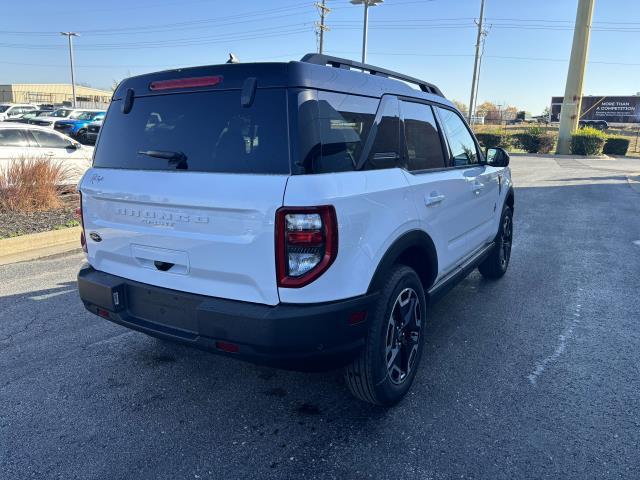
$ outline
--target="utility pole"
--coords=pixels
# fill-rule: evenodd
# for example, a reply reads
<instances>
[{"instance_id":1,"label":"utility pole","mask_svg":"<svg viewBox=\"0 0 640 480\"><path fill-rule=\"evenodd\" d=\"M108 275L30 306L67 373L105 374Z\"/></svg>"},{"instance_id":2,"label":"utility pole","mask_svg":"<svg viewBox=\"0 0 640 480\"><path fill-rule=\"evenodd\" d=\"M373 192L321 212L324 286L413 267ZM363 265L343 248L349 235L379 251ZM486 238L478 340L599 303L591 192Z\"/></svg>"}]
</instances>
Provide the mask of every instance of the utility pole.
<instances>
[{"instance_id":1,"label":"utility pole","mask_svg":"<svg viewBox=\"0 0 640 480\"><path fill-rule=\"evenodd\" d=\"M468 119L469 124L471 124L473 113L475 108L474 101L475 101L477 81L479 66L481 44L482 42L483 30L484 8L485 0L481 0L480 15L479 21L477 23L478 26L474 65L469 106Z\"/></svg>"},{"instance_id":2,"label":"utility pole","mask_svg":"<svg viewBox=\"0 0 640 480\"><path fill-rule=\"evenodd\" d=\"M474 107L472 113L477 109L478 94L481 74L482 63L485 47L486 38L488 34L488 30L486 28L482 33L482 45L481 52L479 60L478 68L478 72L475 91L474 101L473 103ZM468 122L471 123L471 121Z\"/></svg>"},{"instance_id":3,"label":"utility pole","mask_svg":"<svg viewBox=\"0 0 640 480\"><path fill-rule=\"evenodd\" d=\"M560 121L557 154L570 154L571 134L577 129L581 108L583 84L587 60L590 35L595 0L579 0L574 31L573 42L564 96L560 116Z\"/></svg>"},{"instance_id":4,"label":"utility pole","mask_svg":"<svg viewBox=\"0 0 640 480\"><path fill-rule=\"evenodd\" d=\"M318 9L320 14L320 22L317 26L319 38L319 53L323 55L324 45L324 32L329 31L329 27L325 26L325 19L327 14L331 12L331 9L326 6L326 0L322 0L322 3L315 3L315 5Z\"/></svg>"},{"instance_id":5,"label":"utility pole","mask_svg":"<svg viewBox=\"0 0 640 480\"><path fill-rule=\"evenodd\" d=\"M363 35L362 58L362 64L366 63L366 58L368 35L368 13L369 7L372 7L384 2L384 0L351 0L350 3L355 5L364 4L364 18Z\"/></svg>"},{"instance_id":6,"label":"utility pole","mask_svg":"<svg viewBox=\"0 0 640 480\"><path fill-rule=\"evenodd\" d=\"M75 109L76 105L76 93L74 71L74 65L73 48L72 37L78 37L80 34L73 32L60 32L62 36L67 36L68 40L70 61L71 78L72 90L72 105Z\"/></svg>"}]
</instances>

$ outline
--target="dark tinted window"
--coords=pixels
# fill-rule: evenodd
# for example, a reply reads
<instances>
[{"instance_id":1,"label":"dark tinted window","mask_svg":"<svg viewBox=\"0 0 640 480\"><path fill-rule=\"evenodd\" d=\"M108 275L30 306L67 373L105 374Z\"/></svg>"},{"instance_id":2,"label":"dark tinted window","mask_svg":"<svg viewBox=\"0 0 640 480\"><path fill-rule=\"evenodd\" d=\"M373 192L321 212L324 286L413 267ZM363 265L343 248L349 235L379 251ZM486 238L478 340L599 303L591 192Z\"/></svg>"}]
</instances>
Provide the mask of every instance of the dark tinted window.
<instances>
[{"instance_id":1,"label":"dark tinted window","mask_svg":"<svg viewBox=\"0 0 640 480\"><path fill-rule=\"evenodd\" d=\"M402 115L404 123L405 149L407 168L410 171L415 171L440 168L444 168L446 165L440 137L432 108L428 105L418 103L402 101L401 104Z\"/></svg>"},{"instance_id":2,"label":"dark tinted window","mask_svg":"<svg viewBox=\"0 0 640 480\"><path fill-rule=\"evenodd\" d=\"M135 98L132 110L127 114L121 113L121 100L113 102L101 132L100 140L95 153L94 167L157 170L174 170L178 168L193 171L232 173L283 174L290 173L289 162L288 129L285 89L262 90L258 89L251 107L241 106L241 91L227 91L158 95ZM184 154L186 161L177 162L138 153L150 151L171 152Z\"/></svg>"},{"instance_id":3,"label":"dark tinted window","mask_svg":"<svg viewBox=\"0 0 640 480\"><path fill-rule=\"evenodd\" d=\"M460 166L478 163L478 155L475 143L472 136L464 122L458 114L450 110L438 107L439 114L452 154L453 166Z\"/></svg>"},{"instance_id":4,"label":"dark tinted window","mask_svg":"<svg viewBox=\"0 0 640 480\"><path fill-rule=\"evenodd\" d=\"M18 146L20 147L28 145L27 139L24 135L20 130L12 129L0 129L0 147L13 147Z\"/></svg>"},{"instance_id":5,"label":"dark tinted window","mask_svg":"<svg viewBox=\"0 0 640 480\"><path fill-rule=\"evenodd\" d=\"M51 133L33 129L31 132L35 138L39 146L45 148L67 148L71 146L71 142L67 139L61 136L54 133Z\"/></svg>"},{"instance_id":6,"label":"dark tinted window","mask_svg":"<svg viewBox=\"0 0 640 480\"><path fill-rule=\"evenodd\" d=\"M385 96L382 100L378 111L379 121L372 130L373 139L369 140L373 143L363 169L372 170L377 169L392 168L400 166L400 125L398 100L394 97Z\"/></svg>"},{"instance_id":7,"label":"dark tinted window","mask_svg":"<svg viewBox=\"0 0 640 480\"><path fill-rule=\"evenodd\" d=\"M354 170L362 152L367 137L373 123L378 105L378 99L328 92L317 92L317 102L313 98L313 93L302 92L301 96L307 96L306 101L300 103L298 123L300 148L303 157L302 162L307 173L322 173L348 171Z\"/></svg>"}]
</instances>

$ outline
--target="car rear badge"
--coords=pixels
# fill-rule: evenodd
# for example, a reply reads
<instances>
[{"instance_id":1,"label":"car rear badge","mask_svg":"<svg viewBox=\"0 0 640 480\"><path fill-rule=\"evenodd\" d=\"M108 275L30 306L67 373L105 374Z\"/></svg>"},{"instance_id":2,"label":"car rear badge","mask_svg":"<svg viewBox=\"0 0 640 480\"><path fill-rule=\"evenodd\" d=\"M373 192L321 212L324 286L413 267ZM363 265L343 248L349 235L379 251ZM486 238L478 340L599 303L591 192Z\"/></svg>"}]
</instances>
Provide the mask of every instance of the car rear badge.
<instances>
[{"instance_id":1,"label":"car rear badge","mask_svg":"<svg viewBox=\"0 0 640 480\"><path fill-rule=\"evenodd\" d=\"M95 232L91 232L89 235L92 240L96 242L101 242L102 240L101 236L97 233Z\"/></svg>"}]
</instances>

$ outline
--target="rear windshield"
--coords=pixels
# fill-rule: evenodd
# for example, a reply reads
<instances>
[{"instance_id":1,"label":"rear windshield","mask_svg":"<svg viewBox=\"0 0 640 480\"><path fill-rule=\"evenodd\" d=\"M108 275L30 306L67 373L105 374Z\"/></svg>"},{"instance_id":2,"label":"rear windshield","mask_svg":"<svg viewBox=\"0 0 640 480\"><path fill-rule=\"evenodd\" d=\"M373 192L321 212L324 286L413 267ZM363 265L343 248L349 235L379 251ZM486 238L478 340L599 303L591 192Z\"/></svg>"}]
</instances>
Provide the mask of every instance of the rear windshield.
<instances>
[{"instance_id":1,"label":"rear windshield","mask_svg":"<svg viewBox=\"0 0 640 480\"><path fill-rule=\"evenodd\" d=\"M122 114L122 100L113 101L102 129L94 160L94 167L125 169L161 170L179 170L227 173L290 174L286 96L285 89L258 89L252 104L247 107L241 105L241 91L224 91L154 95L135 98L130 113Z\"/></svg>"}]
</instances>

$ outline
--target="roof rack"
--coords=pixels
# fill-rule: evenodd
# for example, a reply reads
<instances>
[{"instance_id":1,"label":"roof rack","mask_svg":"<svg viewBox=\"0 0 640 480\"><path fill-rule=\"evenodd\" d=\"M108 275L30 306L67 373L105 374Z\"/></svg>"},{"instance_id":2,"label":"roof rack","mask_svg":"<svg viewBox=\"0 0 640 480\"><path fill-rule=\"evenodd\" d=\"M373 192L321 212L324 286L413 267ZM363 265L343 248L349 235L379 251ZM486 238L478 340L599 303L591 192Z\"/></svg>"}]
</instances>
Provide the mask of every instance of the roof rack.
<instances>
[{"instance_id":1,"label":"roof rack","mask_svg":"<svg viewBox=\"0 0 640 480\"><path fill-rule=\"evenodd\" d=\"M386 69L363 63L347 59L314 53L309 53L302 58L301 62L347 69L355 68L374 75L392 78L417 85L421 91L444 97L439 88L432 84L419 79Z\"/></svg>"}]
</instances>

